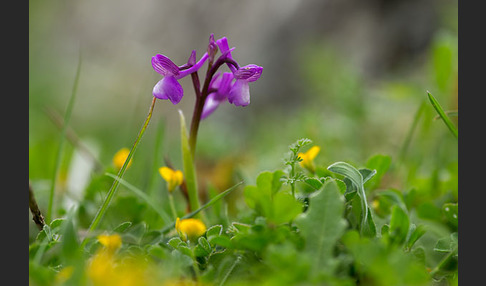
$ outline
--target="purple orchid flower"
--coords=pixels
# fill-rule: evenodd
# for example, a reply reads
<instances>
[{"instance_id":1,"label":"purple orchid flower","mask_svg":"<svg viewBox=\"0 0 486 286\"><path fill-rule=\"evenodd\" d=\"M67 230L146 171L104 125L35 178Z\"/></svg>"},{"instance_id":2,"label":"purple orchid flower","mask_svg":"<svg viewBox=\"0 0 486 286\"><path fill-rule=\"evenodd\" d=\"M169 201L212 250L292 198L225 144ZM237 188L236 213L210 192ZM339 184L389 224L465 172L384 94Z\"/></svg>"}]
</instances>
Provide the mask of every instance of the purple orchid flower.
<instances>
[{"instance_id":1,"label":"purple orchid flower","mask_svg":"<svg viewBox=\"0 0 486 286\"><path fill-rule=\"evenodd\" d=\"M201 119L203 119L207 117L215 111L219 105L227 100L230 90L232 86L232 82L234 78L233 73L223 73L221 77L219 72L213 78L210 84L210 88L211 92L206 99L204 107L202 112Z\"/></svg>"},{"instance_id":2,"label":"purple orchid flower","mask_svg":"<svg viewBox=\"0 0 486 286\"><path fill-rule=\"evenodd\" d=\"M164 55L158 54L152 58L152 65L155 71L164 77L153 87L153 96L159 99L170 100L175 105L179 103L183 96L183 89L178 80L198 70L208 58L208 53L205 53L198 62L194 64L196 58L195 51L192 51L191 55L189 58L188 63L179 67Z\"/></svg>"},{"instance_id":3,"label":"purple orchid flower","mask_svg":"<svg viewBox=\"0 0 486 286\"><path fill-rule=\"evenodd\" d=\"M259 79L262 73L263 69L262 67L252 64L245 66L240 68L233 73L234 77L236 80L228 94L228 101L236 106L246 106L250 104L249 82L253 82Z\"/></svg>"}]
</instances>

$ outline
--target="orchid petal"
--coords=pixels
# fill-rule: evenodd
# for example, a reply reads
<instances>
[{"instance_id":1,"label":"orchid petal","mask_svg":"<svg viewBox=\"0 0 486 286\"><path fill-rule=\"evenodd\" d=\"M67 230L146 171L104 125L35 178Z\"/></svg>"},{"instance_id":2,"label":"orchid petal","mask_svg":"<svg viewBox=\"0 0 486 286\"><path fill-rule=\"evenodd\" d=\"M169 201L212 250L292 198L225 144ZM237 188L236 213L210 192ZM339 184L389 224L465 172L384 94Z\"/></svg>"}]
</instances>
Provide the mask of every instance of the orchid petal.
<instances>
[{"instance_id":1,"label":"orchid petal","mask_svg":"<svg viewBox=\"0 0 486 286\"><path fill-rule=\"evenodd\" d=\"M219 100L216 99L216 93L212 93L207 96L202 112L201 116L201 120L202 119L206 118L215 111L218 107L224 100L223 101Z\"/></svg>"},{"instance_id":2,"label":"orchid petal","mask_svg":"<svg viewBox=\"0 0 486 286\"><path fill-rule=\"evenodd\" d=\"M220 50L223 55L226 53L228 58L233 59L231 55L231 51L235 49L234 48L230 49L226 37L219 38L221 39L216 40L216 44L217 44ZM227 64L228 68L234 73L237 69L232 65L228 63Z\"/></svg>"},{"instance_id":3,"label":"orchid petal","mask_svg":"<svg viewBox=\"0 0 486 286\"><path fill-rule=\"evenodd\" d=\"M195 72L200 69L205 62L208 58L209 57L207 51L196 64L189 68L185 70L180 71L178 75L174 77L177 79L180 79L190 74Z\"/></svg>"},{"instance_id":4,"label":"orchid petal","mask_svg":"<svg viewBox=\"0 0 486 286\"><path fill-rule=\"evenodd\" d=\"M252 64L241 67L235 72L234 71L234 76L236 79L240 79L245 80L249 82L251 82L255 81L259 79L262 73L263 69L262 67Z\"/></svg>"},{"instance_id":5,"label":"orchid petal","mask_svg":"<svg viewBox=\"0 0 486 286\"><path fill-rule=\"evenodd\" d=\"M157 56L152 57L151 63L152 62L153 67L156 72L164 76L169 76L167 75L176 76L179 74L179 67L174 63L167 57L163 55L159 54L155 55Z\"/></svg>"},{"instance_id":6,"label":"orchid petal","mask_svg":"<svg viewBox=\"0 0 486 286\"><path fill-rule=\"evenodd\" d=\"M248 84L247 80L242 79L238 79L233 85L229 93L228 97L228 101L233 104L237 106L245 106L249 105L250 101L249 85Z\"/></svg>"},{"instance_id":7,"label":"orchid petal","mask_svg":"<svg viewBox=\"0 0 486 286\"><path fill-rule=\"evenodd\" d=\"M174 105L179 103L183 96L183 89L179 82L172 76L165 76L154 86L153 90L153 94L155 98L162 99L167 99L171 101Z\"/></svg>"}]
</instances>

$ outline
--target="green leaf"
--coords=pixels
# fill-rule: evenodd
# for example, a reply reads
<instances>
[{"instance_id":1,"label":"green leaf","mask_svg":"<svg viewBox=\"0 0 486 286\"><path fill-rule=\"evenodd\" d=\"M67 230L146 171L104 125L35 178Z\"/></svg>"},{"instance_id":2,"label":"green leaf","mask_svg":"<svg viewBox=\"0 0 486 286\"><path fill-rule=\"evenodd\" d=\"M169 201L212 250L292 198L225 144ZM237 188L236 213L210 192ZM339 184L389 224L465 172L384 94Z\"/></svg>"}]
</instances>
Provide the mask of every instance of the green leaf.
<instances>
[{"instance_id":1,"label":"green leaf","mask_svg":"<svg viewBox=\"0 0 486 286\"><path fill-rule=\"evenodd\" d=\"M214 225L207 229L206 233L206 237L209 239L211 237L216 236L220 236L222 234L223 226L221 225Z\"/></svg>"},{"instance_id":2,"label":"green leaf","mask_svg":"<svg viewBox=\"0 0 486 286\"><path fill-rule=\"evenodd\" d=\"M229 237L221 235L222 236L213 236L207 240L212 244L214 245L218 245L227 248L231 248L231 241Z\"/></svg>"},{"instance_id":3,"label":"green leaf","mask_svg":"<svg viewBox=\"0 0 486 286\"><path fill-rule=\"evenodd\" d=\"M380 183L383 176L388 170L391 164L391 157L387 155L385 155L377 154L368 159L366 166L369 169L376 170L376 175L374 176L374 180L367 183L369 188L371 189L375 189L379 184Z\"/></svg>"},{"instance_id":4,"label":"green leaf","mask_svg":"<svg viewBox=\"0 0 486 286\"><path fill-rule=\"evenodd\" d=\"M406 241L405 248L408 250L410 250L418 239L421 237L426 233L426 229L424 225L419 225L418 228L415 224L411 224Z\"/></svg>"},{"instance_id":5,"label":"green leaf","mask_svg":"<svg viewBox=\"0 0 486 286\"><path fill-rule=\"evenodd\" d=\"M344 207L344 199L337 185L334 180L328 180L324 185L322 189L310 197L310 205L307 212L298 216L294 221L305 239L305 247L304 251L313 259L313 272L315 273L321 269L329 274L332 274L337 262L334 259L333 251L334 247L338 240L344 232L347 224L345 219L343 219Z\"/></svg>"},{"instance_id":6,"label":"green leaf","mask_svg":"<svg viewBox=\"0 0 486 286\"><path fill-rule=\"evenodd\" d=\"M192 151L191 151L188 139L188 134L187 130L184 116L181 110L179 110L181 130L181 145L183 164L184 178L186 185L190 203L190 210L193 211L200 207L198 195L197 185L196 172L193 159Z\"/></svg>"},{"instance_id":7,"label":"green leaf","mask_svg":"<svg viewBox=\"0 0 486 286\"><path fill-rule=\"evenodd\" d=\"M130 226L131 228L132 222L126 221L128 222L124 222L117 226L113 231L115 232L122 233L126 231Z\"/></svg>"},{"instance_id":8,"label":"green leaf","mask_svg":"<svg viewBox=\"0 0 486 286\"><path fill-rule=\"evenodd\" d=\"M264 171L259 174L256 181L256 186L246 186L244 189L244 193L245 201L249 207L255 210L257 214L265 217L269 220L277 224L287 222L291 220L302 211L302 205L289 194L282 191L279 192L283 182L279 179L285 174L280 169L274 172Z\"/></svg>"},{"instance_id":9,"label":"green leaf","mask_svg":"<svg viewBox=\"0 0 486 286\"><path fill-rule=\"evenodd\" d=\"M372 217L369 214L369 209L364 188L364 180L361 172L351 165L347 163L343 162L336 162L328 167L329 170L333 172L344 176L349 179L357 190L357 193L360 198L361 208L361 231L363 234L363 230L367 230L372 231L372 227L373 223L368 222L368 219ZM371 177L372 172L368 174L367 179Z\"/></svg>"},{"instance_id":10,"label":"green leaf","mask_svg":"<svg viewBox=\"0 0 486 286\"><path fill-rule=\"evenodd\" d=\"M450 119L445 113L443 109L437 100L428 92L427 93L428 97L432 105L444 122L453 135L457 138L458 138L458 131Z\"/></svg>"},{"instance_id":11,"label":"green leaf","mask_svg":"<svg viewBox=\"0 0 486 286\"><path fill-rule=\"evenodd\" d=\"M391 214L390 224L389 235L391 243L398 244L398 245L402 244L406 240L409 229L410 223L408 215L403 209L398 206L394 206L392 210L392 216Z\"/></svg>"},{"instance_id":12,"label":"green leaf","mask_svg":"<svg viewBox=\"0 0 486 286\"><path fill-rule=\"evenodd\" d=\"M206 253L209 254L212 252L212 248L209 242L204 237L200 237L198 240L198 245L206 251L204 252L208 252Z\"/></svg>"},{"instance_id":13,"label":"green leaf","mask_svg":"<svg viewBox=\"0 0 486 286\"><path fill-rule=\"evenodd\" d=\"M319 180L315 178L306 178L304 181L305 183L309 185L316 190L318 190L322 187L323 183Z\"/></svg>"},{"instance_id":14,"label":"green leaf","mask_svg":"<svg viewBox=\"0 0 486 286\"><path fill-rule=\"evenodd\" d=\"M173 237L175 238L172 238L166 243L171 246L175 249L178 249L179 245L184 242L178 237Z\"/></svg>"},{"instance_id":15,"label":"green leaf","mask_svg":"<svg viewBox=\"0 0 486 286\"><path fill-rule=\"evenodd\" d=\"M456 203L447 203L443 205L442 210L446 218L450 223L456 227L458 226L458 204Z\"/></svg>"}]
</instances>

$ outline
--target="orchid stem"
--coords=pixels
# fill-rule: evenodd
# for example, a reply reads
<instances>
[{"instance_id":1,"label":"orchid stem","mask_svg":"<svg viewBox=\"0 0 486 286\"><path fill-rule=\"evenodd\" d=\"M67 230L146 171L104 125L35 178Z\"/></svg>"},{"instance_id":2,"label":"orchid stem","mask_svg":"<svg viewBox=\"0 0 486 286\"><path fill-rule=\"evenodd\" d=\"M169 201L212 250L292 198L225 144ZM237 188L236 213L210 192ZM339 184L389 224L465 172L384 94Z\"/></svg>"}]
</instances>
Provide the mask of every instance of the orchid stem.
<instances>
[{"instance_id":1,"label":"orchid stem","mask_svg":"<svg viewBox=\"0 0 486 286\"><path fill-rule=\"evenodd\" d=\"M141 140L142 137L148 125L151 118L154 107L155 106L156 98L154 97L150 106L148 115L139 133L137 138L132 147L122 167L116 176L120 179L123 177L126 170L129 162L133 155L137 146ZM109 205L109 204L115 193L119 184L120 180L116 179L113 183L106 197L91 224L88 230L88 232L95 230L105 213ZM87 240L84 240L83 243L84 245Z\"/></svg>"}]
</instances>

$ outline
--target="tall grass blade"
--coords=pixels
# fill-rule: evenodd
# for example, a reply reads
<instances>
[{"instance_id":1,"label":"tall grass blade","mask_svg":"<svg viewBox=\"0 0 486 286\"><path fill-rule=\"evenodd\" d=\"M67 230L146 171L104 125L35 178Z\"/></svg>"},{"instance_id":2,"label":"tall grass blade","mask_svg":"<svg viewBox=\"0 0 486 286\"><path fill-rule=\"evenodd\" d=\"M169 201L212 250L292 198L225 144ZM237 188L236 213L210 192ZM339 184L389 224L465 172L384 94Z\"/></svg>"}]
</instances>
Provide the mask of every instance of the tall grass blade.
<instances>
[{"instance_id":1,"label":"tall grass blade","mask_svg":"<svg viewBox=\"0 0 486 286\"><path fill-rule=\"evenodd\" d=\"M61 163L62 155L66 134L67 126L68 126L75 100L78 87L80 73L82 60L81 54L80 52L78 59L78 63L76 72L74 80L72 92L68 102L67 108L63 120L64 123L61 130L61 134L59 140L59 144L57 152L56 157L55 165L53 175L51 180L51 184L49 192L49 196L48 207L46 215L46 223L50 223L51 221L53 209L54 197L55 187L60 165Z\"/></svg>"},{"instance_id":2,"label":"tall grass blade","mask_svg":"<svg viewBox=\"0 0 486 286\"><path fill-rule=\"evenodd\" d=\"M443 109L437 100L427 91L427 94L430 101L432 105L435 109L444 122L448 128L457 139L458 137L458 131L457 129L449 118L445 113Z\"/></svg>"},{"instance_id":3,"label":"tall grass blade","mask_svg":"<svg viewBox=\"0 0 486 286\"><path fill-rule=\"evenodd\" d=\"M150 121L155 104L156 98L154 97L150 106L148 115L140 131L138 136L131 149L122 167L116 176L121 179L122 178L133 155ZM119 184L120 180L114 180L114 181L106 197L91 224L88 230L88 232L95 230L107 209L116 191ZM83 246L87 242L86 238L83 242Z\"/></svg>"}]
</instances>

